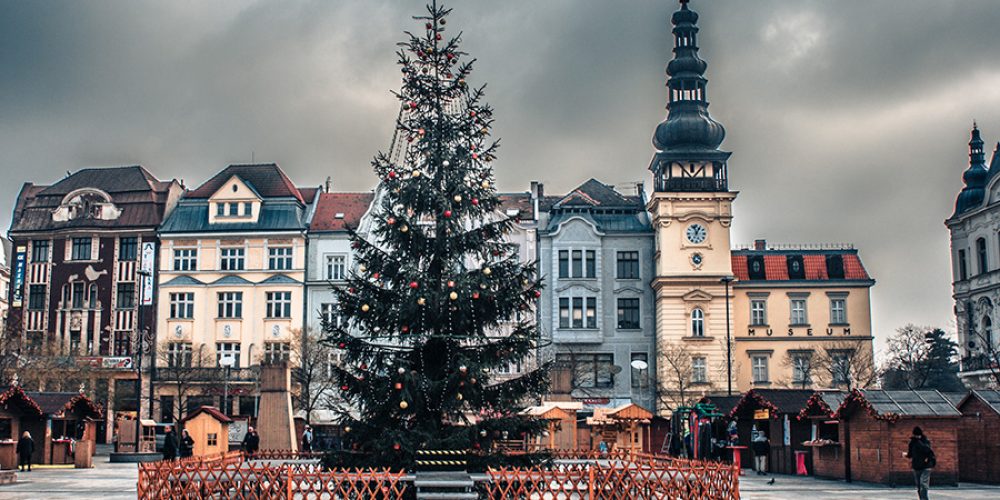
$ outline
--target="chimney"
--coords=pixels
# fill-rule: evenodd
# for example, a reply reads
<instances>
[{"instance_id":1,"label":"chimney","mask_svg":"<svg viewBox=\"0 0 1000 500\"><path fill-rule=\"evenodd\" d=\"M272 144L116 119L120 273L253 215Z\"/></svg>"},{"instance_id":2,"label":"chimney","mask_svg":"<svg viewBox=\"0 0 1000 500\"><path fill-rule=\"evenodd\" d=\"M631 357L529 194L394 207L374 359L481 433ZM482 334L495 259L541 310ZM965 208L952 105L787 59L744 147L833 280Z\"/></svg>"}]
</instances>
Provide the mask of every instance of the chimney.
<instances>
[{"instance_id":1,"label":"chimney","mask_svg":"<svg viewBox=\"0 0 1000 500\"><path fill-rule=\"evenodd\" d=\"M530 185L532 206L533 206L533 220L537 221L539 218L540 202L544 194L543 183L536 181L531 181Z\"/></svg>"},{"instance_id":2,"label":"chimney","mask_svg":"<svg viewBox=\"0 0 1000 500\"><path fill-rule=\"evenodd\" d=\"M332 188L332 179L329 175L326 179L324 186L324 192L326 193L330 193Z\"/></svg>"},{"instance_id":3,"label":"chimney","mask_svg":"<svg viewBox=\"0 0 1000 500\"><path fill-rule=\"evenodd\" d=\"M754 242L754 250L762 251L767 249L766 240L764 239L756 239Z\"/></svg>"}]
</instances>

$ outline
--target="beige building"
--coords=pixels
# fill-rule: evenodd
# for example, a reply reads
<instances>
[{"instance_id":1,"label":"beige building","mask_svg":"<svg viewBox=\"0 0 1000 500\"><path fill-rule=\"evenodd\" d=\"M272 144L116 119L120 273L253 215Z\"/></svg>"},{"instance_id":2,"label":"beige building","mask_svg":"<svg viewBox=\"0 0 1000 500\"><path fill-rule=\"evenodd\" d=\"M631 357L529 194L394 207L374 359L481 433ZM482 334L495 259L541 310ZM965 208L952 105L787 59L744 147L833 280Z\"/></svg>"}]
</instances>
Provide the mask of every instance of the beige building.
<instances>
[{"instance_id":1,"label":"beige building","mask_svg":"<svg viewBox=\"0 0 1000 500\"><path fill-rule=\"evenodd\" d=\"M160 229L161 252L157 309L157 366L156 383L161 419L168 422L200 406L217 406L227 415L255 416L258 409L258 367L262 362L287 361L292 357L293 343L303 325L306 235L307 223L317 189L297 189L276 164L230 166L193 191L188 192ZM221 398L228 378L229 400Z\"/></svg>"}]
</instances>

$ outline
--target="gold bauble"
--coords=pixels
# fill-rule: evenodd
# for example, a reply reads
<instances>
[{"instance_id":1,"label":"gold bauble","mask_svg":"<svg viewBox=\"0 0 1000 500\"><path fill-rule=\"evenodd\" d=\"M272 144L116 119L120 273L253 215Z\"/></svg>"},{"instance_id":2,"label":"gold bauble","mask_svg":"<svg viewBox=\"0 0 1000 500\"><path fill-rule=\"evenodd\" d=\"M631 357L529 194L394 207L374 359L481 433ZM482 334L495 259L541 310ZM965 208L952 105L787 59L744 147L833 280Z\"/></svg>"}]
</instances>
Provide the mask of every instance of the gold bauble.
<instances>
[{"instance_id":1,"label":"gold bauble","mask_svg":"<svg viewBox=\"0 0 1000 500\"><path fill-rule=\"evenodd\" d=\"M426 304L426 300L424 297L420 297L419 299L418 297L417 304L421 306L422 306Z\"/></svg>"},{"instance_id":2,"label":"gold bauble","mask_svg":"<svg viewBox=\"0 0 1000 500\"><path fill-rule=\"evenodd\" d=\"M491 275L492 271L491 268L487 267L483 269L483 273L488 276Z\"/></svg>"},{"instance_id":3,"label":"gold bauble","mask_svg":"<svg viewBox=\"0 0 1000 500\"><path fill-rule=\"evenodd\" d=\"M456 399L460 401L464 399L463 395L460 393L458 393L456 397Z\"/></svg>"},{"instance_id":4,"label":"gold bauble","mask_svg":"<svg viewBox=\"0 0 1000 500\"><path fill-rule=\"evenodd\" d=\"M416 178L420 177L421 174L419 170L415 170L411 172L411 177Z\"/></svg>"},{"instance_id":5,"label":"gold bauble","mask_svg":"<svg viewBox=\"0 0 1000 500\"><path fill-rule=\"evenodd\" d=\"M449 298L452 300L456 300L458 297L458 296L457 292L454 292L454 291L449 294Z\"/></svg>"},{"instance_id":6,"label":"gold bauble","mask_svg":"<svg viewBox=\"0 0 1000 500\"><path fill-rule=\"evenodd\" d=\"M408 408L408 404L407 401L403 400L405 401L400 401L399 406L401 409L405 409L404 410Z\"/></svg>"},{"instance_id":7,"label":"gold bauble","mask_svg":"<svg viewBox=\"0 0 1000 500\"><path fill-rule=\"evenodd\" d=\"M454 198L453 198L456 203L460 203L462 200L462 196L460 195L455 195Z\"/></svg>"},{"instance_id":8,"label":"gold bauble","mask_svg":"<svg viewBox=\"0 0 1000 500\"><path fill-rule=\"evenodd\" d=\"M406 225L404 225L400 227L400 231L403 233L409 232L408 231L408 226Z\"/></svg>"},{"instance_id":9,"label":"gold bauble","mask_svg":"<svg viewBox=\"0 0 1000 500\"><path fill-rule=\"evenodd\" d=\"M484 180L481 184L482 189L489 189L490 185L489 181Z\"/></svg>"},{"instance_id":10,"label":"gold bauble","mask_svg":"<svg viewBox=\"0 0 1000 500\"><path fill-rule=\"evenodd\" d=\"M365 305L362 305L361 309L363 312L367 312L370 310L370 306L367 304L363 304Z\"/></svg>"}]
</instances>

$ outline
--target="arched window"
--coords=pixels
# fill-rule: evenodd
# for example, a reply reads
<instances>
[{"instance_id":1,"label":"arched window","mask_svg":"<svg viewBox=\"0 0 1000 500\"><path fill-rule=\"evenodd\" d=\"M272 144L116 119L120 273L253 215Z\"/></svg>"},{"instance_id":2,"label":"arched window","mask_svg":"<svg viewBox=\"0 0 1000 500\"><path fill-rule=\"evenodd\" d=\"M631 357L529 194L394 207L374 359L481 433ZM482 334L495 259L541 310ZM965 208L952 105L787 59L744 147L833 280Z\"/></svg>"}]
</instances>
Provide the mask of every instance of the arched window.
<instances>
[{"instance_id":1,"label":"arched window","mask_svg":"<svg viewBox=\"0 0 1000 500\"><path fill-rule=\"evenodd\" d=\"M695 337L704 337L704 311L700 308L694 308L691 313L691 335Z\"/></svg>"},{"instance_id":2,"label":"arched window","mask_svg":"<svg viewBox=\"0 0 1000 500\"><path fill-rule=\"evenodd\" d=\"M993 345L992 326L992 322L989 316L984 316L982 320L982 341L985 345L983 346L984 350L990 349Z\"/></svg>"},{"instance_id":3,"label":"arched window","mask_svg":"<svg viewBox=\"0 0 1000 500\"><path fill-rule=\"evenodd\" d=\"M986 241L983 237L976 240L976 245L977 255L979 267L978 271L981 274L988 272L989 268L988 267L987 250Z\"/></svg>"},{"instance_id":4,"label":"arched window","mask_svg":"<svg viewBox=\"0 0 1000 500\"><path fill-rule=\"evenodd\" d=\"M88 307L94 310L97 306L98 298L98 288L97 284L92 284L89 286L88 301Z\"/></svg>"}]
</instances>

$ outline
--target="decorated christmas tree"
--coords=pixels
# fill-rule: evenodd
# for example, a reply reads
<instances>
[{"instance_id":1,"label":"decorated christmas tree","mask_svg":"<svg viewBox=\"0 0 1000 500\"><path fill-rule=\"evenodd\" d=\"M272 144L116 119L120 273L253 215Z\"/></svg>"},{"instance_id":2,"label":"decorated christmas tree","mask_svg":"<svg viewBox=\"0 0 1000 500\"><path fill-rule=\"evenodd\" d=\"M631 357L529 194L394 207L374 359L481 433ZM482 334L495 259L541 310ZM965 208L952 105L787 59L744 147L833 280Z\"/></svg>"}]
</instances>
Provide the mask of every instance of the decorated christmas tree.
<instances>
[{"instance_id":1,"label":"decorated christmas tree","mask_svg":"<svg viewBox=\"0 0 1000 500\"><path fill-rule=\"evenodd\" d=\"M342 320L325 326L328 341L344 353L337 373L346 408L340 422L345 428L344 451L328 455L327 466L375 466L414 469L420 450L469 450L472 468L538 459L519 455L517 461L497 450L496 441L529 438L543 432L544 423L520 414L524 407L537 402L547 385L546 366L517 376L497 378L497 370L525 360L537 350L539 337L532 317L541 287L534 264L520 263L514 246L504 241L514 222L502 213L490 163L495 159L498 143L490 138L494 110L482 101L485 87L472 88L467 82L473 63L459 48L460 37L446 34L448 10L435 4L427 6L427 15L415 17L423 26L421 34L409 33L398 54L403 76L401 89L396 95L402 108L396 130L397 141L405 141L404 153L395 157L379 152L372 164L381 182L370 231L351 233L356 266L345 287L336 290Z\"/></svg>"}]
</instances>

